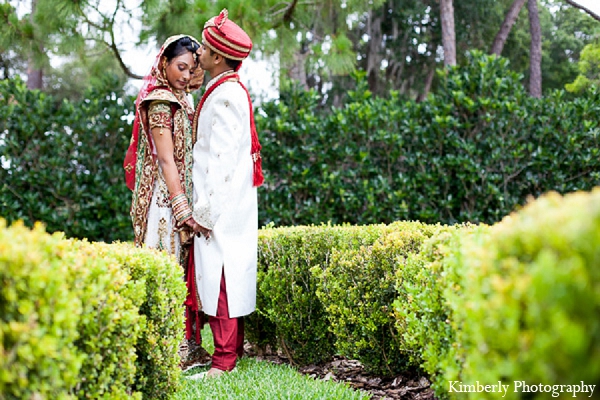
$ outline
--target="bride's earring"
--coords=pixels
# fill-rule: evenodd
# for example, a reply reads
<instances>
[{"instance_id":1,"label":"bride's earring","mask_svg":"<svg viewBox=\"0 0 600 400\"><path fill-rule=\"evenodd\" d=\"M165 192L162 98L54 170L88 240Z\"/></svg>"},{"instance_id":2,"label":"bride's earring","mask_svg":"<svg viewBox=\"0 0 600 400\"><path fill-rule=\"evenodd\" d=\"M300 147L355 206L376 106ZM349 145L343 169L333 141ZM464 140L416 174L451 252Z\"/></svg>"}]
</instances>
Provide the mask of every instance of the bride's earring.
<instances>
[{"instance_id":1,"label":"bride's earring","mask_svg":"<svg viewBox=\"0 0 600 400\"><path fill-rule=\"evenodd\" d=\"M167 79L166 70L167 63L166 59L164 59L162 64L162 68L163 78L166 79Z\"/></svg>"}]
</instances>

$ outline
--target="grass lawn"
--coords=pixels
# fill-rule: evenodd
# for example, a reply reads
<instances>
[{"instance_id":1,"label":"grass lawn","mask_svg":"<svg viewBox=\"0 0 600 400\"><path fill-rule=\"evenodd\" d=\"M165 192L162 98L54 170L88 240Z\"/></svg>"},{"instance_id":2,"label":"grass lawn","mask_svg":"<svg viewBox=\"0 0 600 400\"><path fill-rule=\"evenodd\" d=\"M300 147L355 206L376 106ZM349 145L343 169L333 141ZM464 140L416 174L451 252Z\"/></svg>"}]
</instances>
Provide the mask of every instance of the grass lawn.
<instances>
[{"instance_id":1,"label":"grass lawn","mask_svg":"<svg viewBox=\"0 0 600 400\"><path fill-rule=\"evenodd\" d=\"M355 391L348 386L330 381L317 380L301 374L288 365L278 365L265 361L259 361L253 358L243 357L239 362L234 372L216 378L208 379L192 380L186 377L208 370L208 367L195 368L183 374L183 388L172 398L178 400L227 399L254 399L258 400L271 399L369 399L370 397L367 393ZM202 333L204 346L211 354L214 349L211 332L207 324Z\"/></svg>"}]
</instances>

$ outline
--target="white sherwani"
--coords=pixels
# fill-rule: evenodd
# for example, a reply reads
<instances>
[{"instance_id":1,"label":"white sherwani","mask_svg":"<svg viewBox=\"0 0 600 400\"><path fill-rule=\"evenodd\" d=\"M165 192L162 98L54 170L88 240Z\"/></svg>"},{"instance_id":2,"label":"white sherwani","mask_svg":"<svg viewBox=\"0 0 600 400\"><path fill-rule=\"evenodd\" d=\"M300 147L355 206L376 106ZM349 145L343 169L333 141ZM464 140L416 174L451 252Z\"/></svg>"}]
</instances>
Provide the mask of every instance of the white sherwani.
<instances>
[{"instance_id":1,"label":"white sherwani","mask_svg":"<svg viewBox=\"0 0 600 400\"><path fill-rule=\"evenodd\" d=\"M224 267L230 319L249 314L255 310L256 300L257 245L258 231L257 189L253 185L253 164L251 153L250 105L245 91L238 82L224 82L209 95L200 111L198 122L197 140L193 149L193 188L194 194L193 215L198 224L213 230L209 242L203 236L194 238L194 249L197 286L203 310L208 315L215 316L219 297L221 273ZM214 84L219 77L217 76L208 83L207 88Z\"/></svg>"}]
</instances>

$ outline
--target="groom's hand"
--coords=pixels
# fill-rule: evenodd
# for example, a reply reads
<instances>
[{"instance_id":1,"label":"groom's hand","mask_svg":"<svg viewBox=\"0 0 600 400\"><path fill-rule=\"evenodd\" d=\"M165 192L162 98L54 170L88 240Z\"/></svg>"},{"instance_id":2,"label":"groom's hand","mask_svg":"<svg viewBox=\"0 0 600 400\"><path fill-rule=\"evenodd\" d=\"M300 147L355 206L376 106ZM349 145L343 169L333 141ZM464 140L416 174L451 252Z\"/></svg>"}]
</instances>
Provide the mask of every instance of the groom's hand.
<instances>
[{"instance_id":1,"label":"groom's hand","mask_svg":"<svg viewBox=\"0 0 600 400\"><path fill-rule=\"evenodd\" d=\"M199 224L192 218L190 218L190 219L186 221L186 224L191 227L194 232L197 236L203 236L207 239L211 239L210 238L212 232L210 229L206 228Z\"/></svg>"},{"instance_id":2,"label":"groom's hand","mask_svg":"<svg viewBox=\"0 0 600 400\"><path fill-rule=\"evenodd\" d=\"M210 239L212 232L212 231L198 224L199 229L197 232L197 236L201 236L200 235L204 236L207 240Z\"/></svg>"}]
</instances>

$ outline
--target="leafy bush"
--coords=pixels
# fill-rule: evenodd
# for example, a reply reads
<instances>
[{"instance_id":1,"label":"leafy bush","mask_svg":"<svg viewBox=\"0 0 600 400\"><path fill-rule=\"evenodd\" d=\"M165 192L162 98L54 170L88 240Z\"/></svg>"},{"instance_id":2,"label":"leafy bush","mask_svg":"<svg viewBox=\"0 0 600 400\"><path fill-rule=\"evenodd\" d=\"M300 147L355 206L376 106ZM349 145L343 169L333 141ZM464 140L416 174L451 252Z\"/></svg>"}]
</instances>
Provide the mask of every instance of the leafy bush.
<instances>
[{"instance_id":1,"label":"leafy bush","mask_svg":"<svg viewBox=\"0 0 600 400\"><path fill-rule=\"evenodd\" d=\"M130 281L128 275L114 256L108 253L102 254L96 244L83 241L69 240L69 251L75 262L71 265L73 277L70 291L76 293L82 305L82 312L78 319L78 327L79 337L75 343L80 352L85 355L81 368L79 381L72 390L78 398L111 399L120 399L141 398L141 393L135 393L134 384L137 370L136 349L145 326L144 320L139 313L139 307L144 299L143 282Z\"/></svg>"},{"instance_id":2,"label":"leafy bush","mask_svg":"<svg viewBox=\"0 0 600 400\"><path fill-rule=\"evenodd\" d=\"M508 216L490 229L489 233L467 238L461 250L462 258L449 260L450 268L457 268L461 275L462 294L447 297L453 312L457 346L455 358L462 361L460 377L465 382L481 381L494 382L500 380L550 383L555 384L594 383L600 380L600 296L600 209L600 188L590 193L574 193L562 197L556 193L550 193L529 204L517 213ZM447 372L444 378L451 379L455 374ZM546 398L549 394L541 393L537 397Z\"/></svg>"},{"instance_id":3,"label":"leafy bush","mask_svg":"<svg viewBox=\"0 0 600 400\"><path fill-rule=\"evenodd\" d=\"M327 254L326 246L317 240L311 240L311 229L304 227L261 230L259 236L258 262L261 267L258 272L257 304L259 315L263 316L275 330L275 335L279 348L285 351L291 362L305 364L329 359L334 354L332 337L328 331L323 308L315 294L316 283L308 270L314 265L324 262ZM272 334L259 332L252 335L272 338Z\"/></svg>"},{"instance_id":4,"label":"leafy bush","mask_svg":"<svg viewBox=\"0 0 600 400\"><path fill-rule=\"evenodd\" d=\"M76 293L70 291L70 282L64 278L70 275L69 262L74 261L61 234L47 235L39 223L31 232L21 224L16 224L7 230L5 220L0 219L0 280L2 287L0 294L0 393L7 398L33 398L37 397L63 399L74 398L69 391L77 383L84 356L74 343L78 337L78 317L82 312L83 306Z\"/></svg>"},{"instance_id":5,"label":"leafy bush","mask_svg":"<svg viewBox=\"0 0 600 400\"><path fill-rule=\"evenodd\" d=\"M178 348L184 336L184 309L183 305L187 291L183 277L183 271L176 259L157 250L145 248L137 248L129 243L116 243L103 247L117 259L130 276L131 280L142 283L145 289L144 301L141 305L139 311L145 318L146 326L137 346L138 371L135 384L136 389L143 393L145 398L156 399L167 399L180 388L180 376Z\"/></svg>"},{"instance_id":6,"label":"leafy bush","mask_svg":"<svg viewBox=\"0 0 600 400\"><path fill-rule=\"evenodd\" d=\"M372 97L364 81L358 81L356 90L349 92L348 101L342 108L320 110L318 95L292 88L278 100L263 104L257 122L263 145L263 162L267 184L259 193L259 217L262 222L278 225L308 225L322 222L358 224L389 223L399 220L417 220L428 223L484 222L494 223L526 201L529 195L537 196L549 190L565 193L576 190L588 190L600 183L600 151L599 134L600 90L590 91L574 100L569 100L561 90L540 99L531 98L522 86L519 76L509 70L508 60L473 52L467 65L451 69L444 75L438 91L422 102L403 101L393 94L387 99Z\"/></svg>"},{"instance_id":7,"label":"leafy bush","mask_svg":"<svg viewBox=\"0 0 600 400\"><path fill-rule=\"evenodd\" d=\"M299 364L315 363L329 359L335 354L334 339L330 330L325 308L317 296L316 292L320 284L312 269L326 268L331 261L332 252L336 249L343 249L372 244L379 237L382 226L360 227L323 225L318 227L301 226L297 227L264 229L260 231L258 257L260 268L258 275L257 315L268 320L268 324L251 324L247 327L254 337L268 337L273 343L273 334L268 332L252 332L253 328L267 329L273 327L278 346L295 362Z\"/></svg>"},{"instance_id":8,"label":"leafy bush","mask_svg":"<svg viewBox=\"0 0 600 400\"><path fill-rule=\"evenodd\" d=\"M550 384L595 383L600 379L600 325L597 316L600 311L600 275L597 268L600 257L600 189L596 188L591 193L577 192L562 197L554 192L546 194L492 226L460 226L450 227L426 241L420 252L409 256L405 268L396 272L399 297L394 304L397 328L407 350L431 377L438 397L465 396L448 393L449 381L459 381L465 384L523 381ZM469 393L469 398L494 398L493 394ZM546 398L548 393L540 393L537 397Z\"/></svg>"},{"instance_id":9,"label":"leafy bush","mask_svg":"<svg viewBox=\"0 0 600 400\"><path fill-rule=\"evenodd\" d=\"M460 257L460 239L478 230L484 230L487 226L461 225L439 227L432 237L424 241L419 250L409 254L403 267L396 269L395 274L397 296L393 303L396 330L399 337L400 345L409 357L409 364L420 366L429 376L438 395L442 397L447 390L447 379L444 379L444 372L456 374L460 371L460 365L452 352L457 345L453 313L447 302L450 293L462 293L459 276L455 270L449 267L449 260L455 257Z\"/></svg>"},{"instance_id":10,"label":"leafy bush","mask_svg":"<svg viewBox=\"0 0 600 400\"><path fill-rule=\"evenodd\" d=\"M436 223L476 222L494 223L526 201L527 196L537 196L552 189L561 193L589 189L600 183L600 152L599 135L600 89L590 90L573 100L560 90L539 99L531 98L523 88L520 77L511 71L505 59L473 52L464 66L453 68L443 75L437 92L420 103L401 100L394 92L386 99L372 97L365 81L359 79L342 108L323 108L319 95L292 87L283 91L279 100L263 103L256 119L261 140L266 183L259 191L259 217L261 225L306 225L323 223L364 225L409 220ZM20 79L0 81L0 197L0 214L10 222L20 219L28 226L43 220L49 232L63 230L68 237L87 238L92 241L130 240L133 234L128 214L131 197L123 181L122 162L129 139L134 101L119 92L89 90L81 103L59 102L41 92L28 90Z\"/></svg>"},{"instance_id":11,"label":"leafy bush","mask_svg":"<svg viewBox=\"0 0 600 400\"><path fill-rule=\"evenodd\" d=\"M109 244L66 239L62 233L48 235L39 223L31 231L19 221L7 229L4 219L0 219L0 279L3 287L0 298L0 391L9 398L50 398L139 399L143 396L154 399L168 399L180 386L180 375L178 349L184 334L183 307L186 291L181 269L175 259L158 251L136 248L130 244Z\"/></svg>"},{"instance_id":12,"label":"leafy bush","mask_svg":"<svg viewBox=\"0 0 600 400\"><path fill-rule=\"evenodd\" d=\"M322 268L316 267L312 270L319 277L320 285L317 290L317 295L325 307L330 330L336 339L336 349L342 355L359 360L371 372L387 375L392 375L406 369L409 365L409 355L402 346L402 342L395 327L395 319L392 305L398 294L395 285L395 273L404 269L406 258L411 254L419 251L421 243L442 227L413 222L398 222L378 230L379 236L373 243L343 249L333 248L329 263Z\"/></svg>"},{"instance_id":13,"label":"leafy bush","mask_svg":"<svg viewBox=\"0 0 600 400\"><path fill-rule=\"evenodd\" d=\"M124 99L121 92L100 92L93 89L87 92L83 101L76 103L67 101L59 102L40 91L30 91L20 79L0 81L0 197L0 215L10 221L23 220L27 226L32 226L35 221L43 221L49 232L64 231L67 237L87 238L93 241L128 240L133 236L128 212L131 199L130 194L124 183L122 163L131 132L127 117L133 110L131 99Z\"/></svg>"},{"instance_id":14,"label":"leafy bush","mask_svg":"<svg viewBox=\"0 0 600 400\"><path fill-rule=\"evenodd\" d=\"M475 225L434 226L415 222L398 222L388 225L356 226L323 226L263 229L260 234L259 261L262 269L259 275L260 316L275 327L274 335L293 360L301 364L321 361L336 353L358 359L373 372L394 373L408 366L420 366L431 378L438 397L449 398L448 381L495 383L521 381L553 384L595 383L600 377L600 323L596 317L600 311L600 276L596 267L600 261L600 187L590 193L578 192L562 197L556 193L546 194L493 226ZM486 393L472 393L473 398L485 397Z\"/></svg>"},{"instance_id":15,"label":"leafy bush","mask_svg":"<svg viewBox=\"0 0 600 400\"><path fill-rule=\"evenodd\" d=\"M39 224L30 232L20 222L7 229L4 220L0 220L1 278L3 288L0 300L0 335L2 348L0 383L1 392L11 398L101 398L119 399L142 398L133 389L136 370L135 346L144 326L138 312L143 296L142 285L127 280L127 275L111 257L97 258L93 244L64 239L62 234L47 235Z\"/></svg>"}]
</instances>

